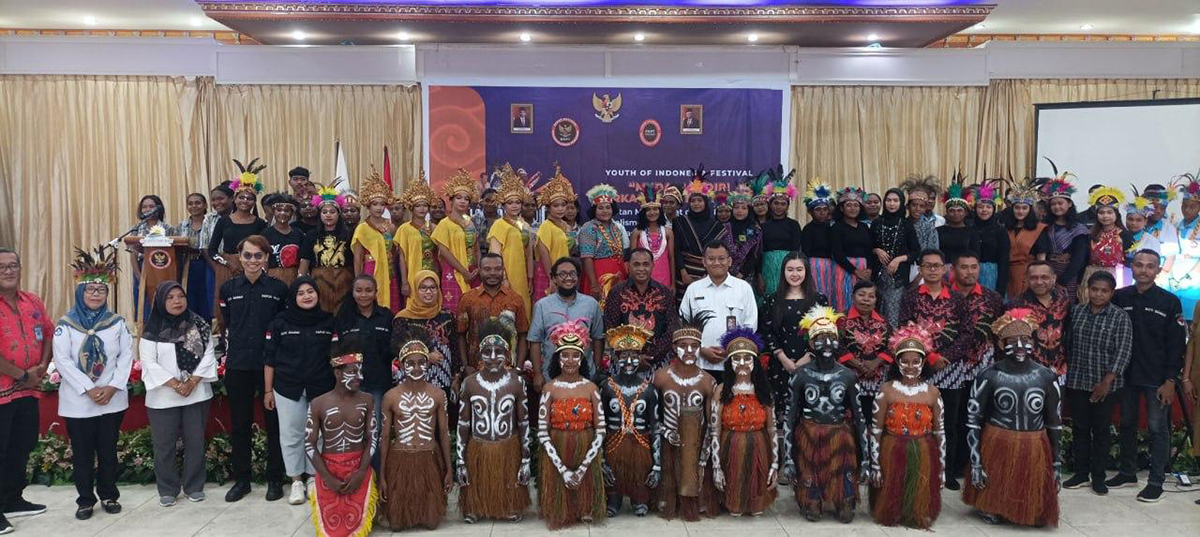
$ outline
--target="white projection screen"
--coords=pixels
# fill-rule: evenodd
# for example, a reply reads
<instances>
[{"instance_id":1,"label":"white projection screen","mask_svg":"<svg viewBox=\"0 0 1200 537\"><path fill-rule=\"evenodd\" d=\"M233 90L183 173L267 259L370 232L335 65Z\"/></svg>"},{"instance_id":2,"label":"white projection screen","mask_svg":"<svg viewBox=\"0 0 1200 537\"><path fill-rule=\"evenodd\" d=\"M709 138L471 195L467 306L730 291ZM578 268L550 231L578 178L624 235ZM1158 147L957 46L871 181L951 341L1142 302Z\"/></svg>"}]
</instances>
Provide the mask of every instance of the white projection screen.
<instances>
[{"instance_id":1,"label":"white projection screen","mask_svg":"<svg viewBox=\"0 0 1200 537\"><path fill-rule=\"evenodd\" d=\"M1060 171L1070 171L1078 177L1075 202L1080 211L1087 207L1087 188L1096 183L1118 187L1129 196L1132 184L1141 189L1152 183L1167 185L1175 177L1186 172L1195 173L1200 169L1200 98L1041 104L1035 105L1036 125L1036 177L1052 176L1051 164L1043 157L1052 159ZM1179 219L1179 202L1174 202L1169 209L1173 219Z\"/></svg>"}]
</instances>

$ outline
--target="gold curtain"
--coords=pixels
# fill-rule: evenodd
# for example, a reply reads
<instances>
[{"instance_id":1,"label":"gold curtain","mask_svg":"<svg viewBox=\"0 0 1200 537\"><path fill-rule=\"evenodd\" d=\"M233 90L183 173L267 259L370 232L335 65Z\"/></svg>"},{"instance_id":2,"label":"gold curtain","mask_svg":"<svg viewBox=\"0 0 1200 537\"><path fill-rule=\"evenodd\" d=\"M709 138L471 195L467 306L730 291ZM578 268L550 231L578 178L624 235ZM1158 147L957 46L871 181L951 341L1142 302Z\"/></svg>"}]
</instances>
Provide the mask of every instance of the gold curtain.
<instances>
[{"instance_id":1,"label":"gold curtain","mask_svg":"<svg viewBox=\"0 0 1200 537\"><path fill-rule=\"evenodd\" d=\"M230 158L262 157L269 166L265 174L268 189L286 189L286 170L297 164L313 170L314 180L329 180L334 170L333 142L340 139L355 187L372 164L381 170L383 145L388 145L397 189L417 174L421 161L421 110L419 86L217 86L211 77L188 79L176 77L0 75L0 245L15 247L22 255L23 288L42 296L52 317L65 313L74 296L69 264L74 247L93 247L125 231L135 222L136 204L143 194L158 194L164 201L168 223L176 224L186 216L183 201L189 192L205 192L234 173ZM117 310L132 319L132 280L128 254L122 253Z\"/></svg>"}]
</instances>

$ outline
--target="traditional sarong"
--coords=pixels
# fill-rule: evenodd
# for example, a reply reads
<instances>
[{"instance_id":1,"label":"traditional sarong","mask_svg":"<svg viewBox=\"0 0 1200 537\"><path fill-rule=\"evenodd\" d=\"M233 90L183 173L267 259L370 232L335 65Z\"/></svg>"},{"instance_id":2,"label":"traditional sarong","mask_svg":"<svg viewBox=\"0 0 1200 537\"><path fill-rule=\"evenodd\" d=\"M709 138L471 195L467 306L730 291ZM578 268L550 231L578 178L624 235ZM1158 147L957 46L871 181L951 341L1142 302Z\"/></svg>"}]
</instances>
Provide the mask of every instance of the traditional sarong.
<instances>
[{"instance_id":1,"label":"traditional sarong","mask_svg":"<svg viewBox=\"0 0 1200 537\"><path fill-rule=\"evenodd\" d=\"M901 525L913 528L928 529L940 515L941 503L942 469L937 438L931 434L909 436L887 433L880 438L879 462L882 473L882 482L879 488L871 488L869 492L870 509L876 523L887 526Z\"/></svg>"},{"instance_id":2,"label":"traditional sarong","mask_svg":"<svg viewBox=\"0 0 1200 537\"><path fill-rule=\"evenodd\" d=\"M663 518L672 519L678 516L686 521L699 521L703 505L707 505L705 498L715 498L716 490L706 490L706 485L711 488L711 480L705 480L700 467L700 453L705 440L702 429L703 409L697 408L683 408L680 414L678 424L681 446L677 447L668 442L662 441L660 453L662 468L658 492L659 510ZM717 515L717 509L703 509L709 517Z\"/></svg>"},{"instance_id":3,"label":"traditional sarong","mask_svg":"<svg viewBox=\"0 0 1200 537\"><path fill-rule=\"evenodd\" d=\"M290 288L292 283L296 280L298 272L296 267L283 268L283 267L274 268L268 269L268 275L280 280Z\"/></svg>"},{"instance_id":4,"label":"traditional sarong","mask_svg":"<svg viewBox=\"0 0 1200 537\"><path fill-rule=\"evenodd\" d=\"M367 476L356 491L346 495L341 495L330 489L318 474L315 479L315 492L309 498L315 532L318 537L361 537L370 534L375 516L379 493L375 483L374 471L367 465ZM363 452L359 452L320 454L330 474L338 479L345 480L361 466Z\"/></svg>"},{"instance_id":5,"label":"traditional sarong","mask_svg":"<svg viewBox=\"0 0 1200 537\"><path fill-rule=\"evenodd\" d=\"M1016 524L1038 526L1058 526L1059 506L1050 442L1046 431L1015 431L987 425L983 429L980 448L983 467L988 476L988 484L981 490L975 487L969 477L963 488L963 502L982 511L999 516Z\"/></svg>"},{"instance_id":6,"label":"traditional sarong","mask_svg":"<svg viewBox=\"0 0 1200 537\"><path fill-rule=\"evenodd\" d=\"M624 435L612 435L605 438L605 458L615 477L615 486L606 489L606 494L614 494L629 498L633 505L648 505L653 496L651 490L645 483L653 465L653 460L650 448L639 443L632 433Z\"/></svg>"},{"instance_id":7,"label":"traditional sarong","mask_svg":"<svg viewBox=\"0 0 1200 537\"><path fill-rule=\"evenodd\" d=\"M599 258L593 258L594 267L596 278L601 288L600 308L603 310L605 301L613 286L622 281L626 278L626 273L624 261L620 256L615 257ZM591 294L592 288L587 278L583 278L583 290L585 294Z\"/></svg>"},{"instance_id":8,"label":"traditional sarong","mask_svg":"<svg viewBox=\"0 0 1200 537\"><path fill-rule=\"evenodd\" d=\"M830 258L818 258L814 257L809 259L811 272L810 276L813 280L814 288L815 291L827 297L832 303L835 292L835 268L836 264Z\"/></svg>"},{"instance_id":9,"label":"traditional sarong","mask_svg":"<svg viewBox=\"0 0 1200 537\"><path fill-rule=\"evenodd\" d=\"M833 294L826 295L837 312L847 312L852 304L853 290L854 285L858 280L852 272L848 272L834 262L833 267L834 271ZM864 269L868 268L867 259L859 257L849 257L848 260L856 269Z\"/></svg>"},{"instance_id":10,"label":"traditional sarong","mask_svg":"<svg viewBox=\"0 0 1200 537\"><path fill-rule=\"evenodd\" d=\"M707 276L707 272L703 265L703 259L701 256L692 254L687 252L681 252L681 257L676 260L678 264L676 268L676 296L678 300L682 297L688 285L684 283L682 279L678 274L680 270L684 271L695 281L703 278Z\"/></svg>"},{"instance_id":11,"label":"traditional sarong","mask_svg":"<svg viewBox=\"0 0 1200 537\"><path fill-rule=\"evenodd\" d=\"M764 295L773 295L776 291L780 280L781 270L783 263L783 259L791 252L787 250L773 250L764 252L760 272L764 282Z\"/></svg>"},{"instance_id":12,"label":"traditional sarong","mask_svg":"<svg viewBox=\"0 0 1200 537\"><path fill-rule=\"evenodd\" d=\"M794 436L796 456L797 477L793 485L797 503L803 513L817 513L840 510L848 505L852 509L857 499L856 444L849 425L845 423L828 425L801 419L795 426Z\"/></svg>"},{"instance_id":13,"label":"traditional sarong","mask_svg":"<svg viewBox=\"0 0 1200 537\"><path fill-rule=\"evenodd\" d=\"M557 529L567 527L587 517L596 522L606 517L606 498L601 468L603 455L599 455L592 461L578 488L571 490L566 488L564 480L544 450L540 450L538 496L541 516L549 529ZM588 428L581 430L570 430L550 429L551 442L564 465L572 469L578 467L583 460L595 436L595 429Z\"/></svg>"},{"instance_id":14,"label":"traditional sarong","mask_svg":"<svg viewBox=\"0 0 1200 537\"><path fill-rule=\"evenodd\" d=\"M397 531L417 526L432 530L437 528L445 516L447 501L444 486L445 463L438 450L416 451L406 451L394 447L388 454L385 471L387 476L386 504L384 512L392 530Z\"/></svg>"},{"instance_id":15,"label":"traditional sarong","mask_svg":"<svg viewBox=\"0 0 1200 537\"><path fill-rule=\"evenodd\" d=\"M330 267L316 267L311 270L311 274L316 283L319 303L323 310L331 314L337 313L343 300L348 296L351 290L354 276L349 267L336 268Z\"/></svg>"},{"instance_id":16,"label":"traditional sarong","mask_svg":"<svg viewBox=\"0 0 1200 537\"><path fill-rule=\"evenodd\" d=\"M465 461L468 477L468 485L460 487L459 506L463 516L469 515L481 518L506 519L522 513L531 503L528 487L517 483L517 475L520 468L522 451L519 436L513 435L505 440L491 441L473 438L466 444Z\"/></svg>"},{"instance_id":17,"label":"traditional sarong","mask_svg":"<svg viewBox=\"0 0 1200 537\"><path fill-rule=\"evenodd\" d=\"M992 262L981 262L979 273L978 282L985 287L998 292L1005 291L997 289L999 269L997 264Z\"/></svg>"}]
</instances>

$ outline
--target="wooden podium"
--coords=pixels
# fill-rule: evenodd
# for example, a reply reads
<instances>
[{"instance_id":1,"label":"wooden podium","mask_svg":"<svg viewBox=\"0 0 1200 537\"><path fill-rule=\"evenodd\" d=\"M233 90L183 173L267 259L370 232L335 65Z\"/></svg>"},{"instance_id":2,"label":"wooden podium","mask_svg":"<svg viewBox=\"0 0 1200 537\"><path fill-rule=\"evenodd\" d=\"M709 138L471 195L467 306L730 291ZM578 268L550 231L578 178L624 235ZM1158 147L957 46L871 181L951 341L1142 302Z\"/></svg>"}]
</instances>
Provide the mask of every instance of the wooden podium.
<instances>
[{"instance_id":1,"label":"wooden podium","mask_svg":"<svg viewBox=\"0 0 1200 537\"><path fill-rule=\"evenodd\" d=\"M131 247L142 249L143 257L138 303L138 312L143 312L152 305L155 288L161 283L170 279L182 283L184 267L190 245L189 237L153 236L128 236L123 239L124 243ZM141 318L137 318L139 327Z\"/></svg>"}]
</instances>

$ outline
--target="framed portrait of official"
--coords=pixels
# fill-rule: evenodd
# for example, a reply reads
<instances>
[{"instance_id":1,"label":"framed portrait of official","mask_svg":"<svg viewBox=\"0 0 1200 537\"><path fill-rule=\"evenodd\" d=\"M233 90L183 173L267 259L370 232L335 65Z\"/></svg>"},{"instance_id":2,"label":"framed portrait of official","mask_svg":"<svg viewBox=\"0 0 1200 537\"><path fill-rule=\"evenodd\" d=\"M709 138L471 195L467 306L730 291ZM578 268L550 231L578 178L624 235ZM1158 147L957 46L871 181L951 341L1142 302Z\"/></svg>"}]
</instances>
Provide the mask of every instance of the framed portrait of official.
<instances>
[{"instance_id":1,"label":"framed portrait of official","mask_svg":"<svg viewBox=\"0 0 1200 537\"><path fill-rule=\"evenodd\" d=\"M703 133L703 105L695 104L685 104L680 106L680 134L687 135L697 135Z\"/></svg>"},{"instance_id":2,"label":"framed portrait of official","mask_svg":"<svg viewBox=\"0 0 1200 537\"><path fill-rule=\"evenodd\" d=\"M510 105L510 113L511 123L510 132L518 134L533 134L533 105L526 103L514 103Z\"/></svg>"}]
</instances>

